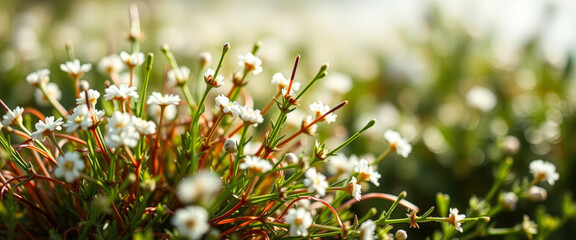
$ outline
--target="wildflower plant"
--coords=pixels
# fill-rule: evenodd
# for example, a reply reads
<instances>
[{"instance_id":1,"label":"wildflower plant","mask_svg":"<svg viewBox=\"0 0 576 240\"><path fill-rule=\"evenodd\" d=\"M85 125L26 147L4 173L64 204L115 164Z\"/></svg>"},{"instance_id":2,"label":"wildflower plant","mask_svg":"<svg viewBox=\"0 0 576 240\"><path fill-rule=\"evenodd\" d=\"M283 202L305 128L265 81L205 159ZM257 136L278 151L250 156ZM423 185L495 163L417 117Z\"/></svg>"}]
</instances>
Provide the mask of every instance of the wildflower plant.
<instances>
[{"instance_id":1,"label":"wildflower plant","mask_svg":"<svg viewBox=\"0 0 576 240\"><path fill-rule=\"evenodd\" d=\"M266 105L253 101L245 86L255 84L253 76L266 73L264 63L258 56L260 45L256 43L251 52L239 56L236 72L223 73L223 63L231 48L229 43L224 44L217 65L210 66L211 55L203 53L193 75L191 68L179 65L176 56L166 44L160 48L168 66L162 92L149 90L152 70L155 54L141 52L140 45L143 39L137 9L132 5L130 12L129 50L103 57L97 68L113 81L104 89L90 89L79 79L93 67L74 57L73 50L68 44L69 61L60 66L72 79L76 102L72 105L62 103L47 91L51 70L44 69L31 73L26 79L31 85L40 89L54 109L49 117L34 108L10 107L0 100L4 111L0 136L1 150L11 155L0 171L0 235L20 239L47 235L56 239L126 239L130 238L199 239L239 238L276 239L336 238L345 239L406 239L411 227L418 228L421 223L435 222L438 227L433 239L470 238L491 235L525 235L530 238L542 232L528 215L515 226L507 228L491 223L490 219L503 211L514 211L518 201L545 200L546 189L536 186L544 182L553 185L560 177L552 163L538 160L530 164L531 182L528 178L509 180L513 160L507 159L500 164L491 189L484 197L474 197L464 212L450 205L450 196L437 194L437 206L424 211L407 200L406 191L396 195L366 190L385 184L376 168L394 152L406 159L412 151L412 144L397 132L390 130L383 135L388 147L375 160L345 156L340 151L377 123L373 119L337 146L328 145L326 139L314 136L317 130L337 123L337 111L349 103L344 101L332 107L314 98L308 108L300 106L309 91L328 74L328 64L321 66L311 80L295 81L301 57L297 55L289 79L278 73L270 77L277 91L270 94ZM388 204L388 209L373 209L361 216L351 206L368 199L380 199ZM287 124L296 108L310 113L296 129ZM566 213L549 231L576 213L567 199ZM128 69L129 81L121 82L118 76L123 69ZM312 139L316 144L302 145L300 139ZM251 143L257 146L253 151L247 148ZM214 90L228 91L223 95Z\"/></svg>"}]
</instances>

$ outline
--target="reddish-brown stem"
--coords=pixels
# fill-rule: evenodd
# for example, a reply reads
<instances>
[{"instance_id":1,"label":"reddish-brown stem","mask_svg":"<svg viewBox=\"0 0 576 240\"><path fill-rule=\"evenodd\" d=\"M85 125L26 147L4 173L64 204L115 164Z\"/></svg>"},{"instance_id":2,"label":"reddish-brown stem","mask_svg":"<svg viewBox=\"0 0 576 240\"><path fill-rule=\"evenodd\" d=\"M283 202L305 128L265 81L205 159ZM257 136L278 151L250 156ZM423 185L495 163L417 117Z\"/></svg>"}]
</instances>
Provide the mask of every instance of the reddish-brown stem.
<instances>
[{"instance_id":1,"label":"reddish-brown stem","mask_svg":"<svg viewBox=\"0 0 576 240\"><path fill-rule=\"evenodd\" d=\"M292 87L296 72L299 62L300 58L300 56L298 53L295 60L295 62L291 76L290 82L287 90L286 95L289 96L291 92Z\"/></svg>"},{"instance_id":2,"label":"reddish-brown stem","mask_svg":"<svg viewBox=\"0 0 576 240\"><path fill-rule=\"evenodd\" d=\"M87 143L83 140L79 138L65 134L55 134L55 136L61 138L65 138L78 143L83 145L87 145Z\"/></svg>"},{"instance_id":3,"label":"reddish-brown stem","mask_svg":"<svg viewBox=\"0 0 576 240\"><path fill-rule=\"evenodd\" d=\"M266 233L266 232L263 231L258 229L251 229L246 232L245 236L255 235L259 235L263 237L264 239L268 240L270 239Z\"/></svg>"},{"instance_id":4,"label":"reddish-brown stem","mask_svg":"<svg viewBox=\"0 0 576 240\"><path fill-rule=\"evenodd\" d=\"M239 85L234 84L227 95L227 98L230 98L232 94L238 86Z\"/></svg>"},{"instance_id":5,"label":"reddish-brown stem","mask_svg":"<svg viewBox=\"0 0 576 240\"><path fill-rule=\"evenodd\" d=\"M84 215L82 209L81 202L80 204L80 199L77 197L74 198L74 199L76 206L77 211L80 219L84 219ZM80 184L78 180L76 180L75 183L75 193L78 193L79 191Z\"/></svg>"},{"instance_id":6,"label":"reddish-brown stem","mask_svg":"<svg viewBox=\"0 0 576 240\"><path fill-rule=\"evenodd\" d=\"M152 149L151 155L152 157L152 173L156 175L158 167L157 151L160 145L161 131L162 130L163 118L165 106L161 106L160 115L159 120L157 133L155 143Z\"/></svg>"},{"instance_id":7,"label":"reddish-brown stem","mask_svg":"<svg viewBox=\"0 0 576 240\"><path fill-rule=\"evenodd\" d=\"M121 223L122 227L125 227L126 226L116 206L112 201L112 207L114 214L115 218Z\"/></svg>"},{"instance_id":8,"label":"reddish-brown stem","mask_svg":"<svg viewBox=\"0 0 576 240\"><path fill-rule=\"evenodd\" d=\"M56 160L50 155L41 149L33 145L26 144L22 144L15 149L20 152L21 149L24 148L28 148L36 151L48 159L55 165L57 166L58 165Z\"/></svg>"},{"instance_id":9,"label":"reddish-brown stem","mask_svg":"<svg viewBox=\"0 0 576 240\"><path fill-rule=\"evenodd\" d=\"M361 197L360 201L367 199L376 198L388 200L394 202L398 199L398 197L390 194L382 193L367 193L369 194L365 194ZM419 208L415 205L408 201L403 199L398 203L401 205L415 212L419 212ZM339 207L338 211L340 211L349 206L359 201L355 199L351 199Z\"/></svg>"},{"instance_id":10,"label":"reddish-brown stem","mask_svg":"<svg viewBox=\"0 0 576 240\"><path fill-rule=\"evenodd\" d=\"M213 223L214 223L219 221L231 215L232 214L242 206L247 203L249 202L245 200L247 199L246 198L243 194L243 196L240 200L235 206L225 213L220 216L213 219L208 222Z\"/></svg>"},{"instance_id":11,"label":"reddish-brown stem","mask_svg":"<svg viewBox=\"0 0 576 240\"><path fill-rule=\"evenodd\" d=\"M108 155L107 151L104 147L101 140L98 135L96 131L96 129L92 129L91 131L93 135L96 140L98 147L101 151L108 165L109 163L110 165L110 157Z\"/></svg>"},{"instance_id":12,"label":"reddish-brown stem","mask_svg":"<svg viewBox=\"0 0 576 240\"><path fill-rule=\"evenodd\" d=\"M24 111L24 113L29 113L34 115L40 119L40 120L45 121L45 118L44 114L43 114L39 111L33 108L25 108Z\"/></svg>"}]
</instances>

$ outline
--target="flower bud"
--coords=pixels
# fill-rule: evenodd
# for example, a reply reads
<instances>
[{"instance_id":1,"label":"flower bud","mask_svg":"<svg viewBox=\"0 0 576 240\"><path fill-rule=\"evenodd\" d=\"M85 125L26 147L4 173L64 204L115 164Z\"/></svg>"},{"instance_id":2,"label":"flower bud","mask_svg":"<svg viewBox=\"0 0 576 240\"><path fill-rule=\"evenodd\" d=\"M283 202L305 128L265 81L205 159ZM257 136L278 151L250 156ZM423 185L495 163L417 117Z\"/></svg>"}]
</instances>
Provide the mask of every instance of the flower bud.
<instances>
[{"instance_id":1,"label":"flower bud","mask_svg":"<svg viewBox=\"0 0 576 240\"><path fill-rule=\"evenodd\" d=\"M504 209L511 211L513 211L516 209L516 205L518 201L518 198L515 193L511 192L505 192L507 193L503 193L501 197L501 203Z\"/></svg>"},{"instance_id":2,"label":"flower bud","mask_svg":"<svg viewBox=\"0 0 576 240\"><path fill-rule=\"evenodd\" d=\"M299 162L298 156L296 154L292 153L288 153L285 155L285 159L288 163L289 164L295 164Z\"/></svg>"},{"instance_id":3,"label":"flower bud","mask_svg":"<svg viewBox=\"0 0 576 240\"><path fill-rule=\"evenodd\" d=\"M546 200L547 196L547 191L541 187L533 186L529 188L528 193L528 198L532 201L536 202L540 202Z\"/></svg>"},{"instance_id":4,"label":"flower bud","mask_svg":"<svg viewBox=\"0 0 576 240\"><path fill-rule=\"evenodd\" d=\"M226 152L231 153L235 153L237 150L237 145L235 140L231 139L227 139L224 143L224 148Z\"/></svg>"},{"instance_id":5,"label":"flower bud","mask_svg":"<svg viewBox=\"0 0 576 240\"><path fill-rule=\"evenodd\" d=\"M518 139L516 137L512 136L507 136L503 139L502 143L502 147L505 153L509 155L513 155L513 154L517 153L520 147L520 143Z\"/></svg>"},{"instance_id":6,"label":"flower bud","mask_svg":"<svg viewBox=\"0 0 576 240\"><path fill-rule=\"evenodd\" d=\"M211 54L207 52L203 52L199 54L198 58L198 62L201 68L205 68L207 66L211 64L212 58Z\"/></svg>"},{"instance_id":7,"label":"flower bud","mask_svg":"<svg viewBox=\"0 0 576 240\"><path fill-rule=\"evenodd\" d=\"M78 88L80 92L87 91L89 88L90 90L90 85L88 81L84 80L80 80L78 83Z\"/></svg>"},{"instance_id":8,"label":"flower bud","mask_svg":"<svg viewBox=\"0 0 576 240\"><path fill-rule=\"evenodd\" d=\"M397 231L395 235L396 239L397 240L403 240L407 239L407 234L405 230L404 230L401 229Z\"/></svg>"}]
</instances>

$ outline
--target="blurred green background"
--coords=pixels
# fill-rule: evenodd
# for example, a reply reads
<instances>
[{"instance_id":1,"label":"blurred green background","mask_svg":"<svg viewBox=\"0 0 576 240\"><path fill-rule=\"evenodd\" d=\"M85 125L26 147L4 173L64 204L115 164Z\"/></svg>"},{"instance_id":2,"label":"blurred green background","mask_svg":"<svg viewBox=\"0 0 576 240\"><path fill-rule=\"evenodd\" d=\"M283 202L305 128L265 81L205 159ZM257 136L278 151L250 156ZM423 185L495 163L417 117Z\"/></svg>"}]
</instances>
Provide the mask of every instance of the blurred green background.
<instances>
[{"instance_id":1,"label":"blurred green background","mask_svg":"<svg viewBox=\"0 0 576 240\"><path fill-rule=\"evenodd\" d=\"M413 153L406 159L393 155L378 167L382 175L380 191L395 194L406 189L410 201L425 209L433 205L437 192L450 194L454 208L466 209L471 195L483 196L492 184L492 170L508 155L515 159L514 170L518 177L529 177L528 164L536 158L554 162L561 177L553 187L547 186L548 199L543 203L551 214L559 215L562 196L575 190L574 179L576 83L574 72L574 52L576 45L576 1L563 0L448 0L268 1L56 1L0 1L0 98L10 106L35 106L47 113L51 109L35 104L32 87L25 81L26 75L41 68L52 69L51 80L60 85L66 108L73 104L71 81L58 67L67 60L65 41L72 41L78 59L93 64L93 70L83 77L96 89L103 89L106 76L98 72L96 66L101 57L131 48L125 38L129 29L128 6L134 2L139 6L142 29L146 36L141 49L157 55L152 79L153 89L160 89L166 63L158 49L161 44L168 43L181 65L195 68L199 52L208 51L217 59L223 42L231 42L232 50L222 70L228 74L237 69L236 56L250 51L256 41L263 43L258 55L263 59L264 73L250 78L248 88L255 96L256 106L264 106L275 91L268 83L275 72L289 76L296 53L303 55L296 80L306 83L324 62L330 62L329 74L303 102L303 107L318 99L333 106L345 98L351 103L338 112L340 127L320 127L320 139L334 147L374 117L378 124L343 152L348 155L380 154L387 146L381 135L387 128L396 129L414 145ZM533 215L536 203L522 202L515 213L505 213L493 220L497 226L508 227L520 222L523 214ZM422 231L408 230L412 239L429 234L438 224L421 224ZM555 236L566 239L576 236L569 228L576 226L573 220ZM368 206L388 206L380 201L373 201L358 209L361 213Z\"/></svg>"}]
</instances>

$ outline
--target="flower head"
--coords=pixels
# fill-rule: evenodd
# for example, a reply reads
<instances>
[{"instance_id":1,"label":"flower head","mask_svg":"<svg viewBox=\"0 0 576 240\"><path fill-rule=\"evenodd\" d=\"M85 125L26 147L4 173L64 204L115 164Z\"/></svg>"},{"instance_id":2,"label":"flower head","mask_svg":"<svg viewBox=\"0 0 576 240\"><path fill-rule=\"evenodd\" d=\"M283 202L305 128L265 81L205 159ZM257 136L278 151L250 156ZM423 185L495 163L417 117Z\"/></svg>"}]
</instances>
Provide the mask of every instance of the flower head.
<instances>
[{"instance_id":1,"label":"flower head","mask_svg":"<svg viewBox=\"0 0 576 240\"><path fill-rule=\"evenodd\" d=\"M238 103L234 101L235 102L230 101L226 96L222 95L218 95L215 99L215 103L219 106L223 113L231 115L235 117L241 114L241 108L242 108Z\"/></svg>"},{"instance_id":2,"label":"flower head","mask_svg":"<svg viewBox=\"0 0 576 240\"><path fill-rule=\"evenodd\" d=\"M72 182L80 176L80 172L85 168L85 164L78 152L67 152L62 156L58 156L58 167L55 169L54 174L57 177L63 177L66 182Z\"/></svg>"},{"instance_id":3,"label":"flower head","mask_svg":"<svg viewBox=\"0 0 576 240\"><path fill-rule=\"evenodd\" d=\"M135 116L132 116L132 123L136 130L137 131L141 134L144 135L151 135L155 133L156 133L156 125L153 121L149 121L139 118Z\"/></svg>"},{"instance_id":4,"label":"flower head","mask_svg":"<svg viewBox=\"0 0 576 240\"><path fill-rule=\"evenodd\" d=\"M376 229L376 224L371 220L369 219L360 225L359 232L359 239L366 240L370 240L374 239L374 233Z\"/></svg>"},{"instance_id":5,"label":"flower head","mask_svg":"<svg viewBox=\"0 0 576 240\"><path fill-rule=\"evenodd\" d=\"M48 83L50 80L50 70L46 69L42 69L35 72L30 73L26 78L27 82L34 86L37 86Z\"/></svg>"},{"instance_id":6,"label":"flower head","mask_svg":"<svg viewBox=\"0 0 576 240\"><path fill-rule=\"evenodd\" d=\"M143 64L145 60L145 58L144 53L140 52L135 52L131 54L128 53L124 51L123 50L120 54L121 61L122 60L128 67L132 68Z\"/></svg>"},{"instance_id":7,"label":"flower head","mask_svg":"<svg viewBox=\"0 0 576 240\"><path fill-rule=\"evenodd\" d=\"M247 156L244 158L244 162L239 165L239 168L243 170L248 169L253 172L258 173L263 173L268 171L272 169L272 165L267 161L258 157L254 156Z\"/></svg>"},{"instance_id":8,"label":"flower head","mask_svg":"<svg viewBox=\"0 0 576 240\"><path fill-rule=\"evenodd\" d=\"M179 86L184 84L189 80L190 72L191 72L189 68L185 66L181 66L183 67L180 67L180 75L182 76L178 76L178 73L173 69L169 70L167 74L169 84L173 86L177 85Z\"/></svg>"},{"instance_id":9,"label":"flower head","mask_svg":"<svg viewBox=\"0 0 576 240\"><path fill-rule=\"evenodd\" d=\"M101 73L106 74L114 74L118 73L124 69L124 63L122 59L116 54L112 54L101 59L99 63L98 64L98 69Z\"/></svg>"},{"instance_id":10,"label":"flower head","mask_svg":"<svg viewBox=\"0 0 576 240\"><path fill-rule=\"evenodd\" d=\"M138 98L138 95L136 91L136 87L134 86L130 87L126 84L120 84L119 86L113 85L105 89L105 92L104 96L105 100L109 101L112 100L116 100L120 102L123 102L131 97L136 98Z\"/></svg>"},{"instance_id":11,"label":"flower head","mask_svg":"<svg viewBox=\"0 0 576 240\"><path fill-rule=\"evenodd\" d=\"M67 121L63 125L68 133L74 132L78 129L86 130L97 125L101 120L104 115L104 111L95 109L89 110L86 104L81 104L83 105L79 105L73 109L73 113L66 117Z\"/></svg>"},{"instance_id":12,"label":"flower head","mask_svg":"<svg viewBox=\"0 0 576 240\"><path fill-rule=\"evenodd\" d=\"M178 195L181 201L185 203L200 202L207 202L215 196L221 190L222 186L221 182L220 177L209 171L204 170L196 173L195 175L184 178L179 184L177 189Z\"/></svg>"},{"instance_id":13,"label":"flower head","mask_svg":"<svg viewBox=\"0 0 576 240\"><path fill-rule=\"evenodd\" d=\"M4 126L8 126L14 123L16 124L20 124L22 121L22 115L24 111L24 108L20 107L16 107L14 110L10 111L10 110L3 116L2 123Z\"/></svg>"},{"instance_id":14,"label":"flower head","mask_svg":"<svg viewBox=\"0 0 576 240\"><path fill-rule=\"evenodd\" d=\"M56 100L60 100L62 95L62 94L57 84L52 82L48 82L45 86L45 88L46 96L44 93L40 88L35 89L34 95L36 103L43 106L47 105L51 105L48 99L48 96Z\"/></svg>"},{"instance_id":15,"label":"flower head","mask_svg":"<svg viewBox=\"0 0 576 240\"><path fill-rule=\"evenodd\" d=\"M100 93L96 90L92 89L88 89L90 90L84 91L80 94L80 97L76 99L76 104L79 105L85 104L87 103L86 96L86 91L88 94L88 102L90 102L91 106L95 106L99 97L100 97Z\"/></svg>"},{"instance_id":16,"label":"flower head","mask_svg":"<svg viewBox=\"0 0 576 240\"><path fill-rule=\"evenodd\" d=\"M213 87L215 87L217 88L223 85L224 81L224 77L220 74L218 74L215 78L214 73L215 75L215 70L211 68L207 68L204 74L204 79L207 84Z\"/></svg>"},{"instance_id":17,"label":"flower head","mask_svg":"<svg viewBox=\"0 0 576 240\"><path fill-rule=\"evenodd\" d=\"M240 118L247 124L258 125L258 124L263 122L263 117L260 112L260 110L255 110L251 108L245 106L241 106L243 107L240 107Z\"/></svg>"},{"instance_id":18,"label":"flower head","mask_svg":"<svg viewBox=\"0 0 576 240\"><path fill-rule=\"evenodd\" d=\"M313 220L311 214L303 208L294 209L292 208L289 210L285 220L286 223L290 225L289 231L291 236L307 236L308 232L307 230L312 224Z\"/></svg>"},{"instance_id":19,"label":"flower head","mask_svg":"<svg viewBox=\"0 0 576 240\"><path fill-rule=\"evenodd\" d=\"M240 55L238 64L243 67L245 72L251 72L255 75L259 74L262 70L262 63L261 59L255 56L251 53L247 53L246 55Z\"/></svg>"},{"instance_id":20,"label":"flower head","mask_svg":"<svg viewBox=\"0 0 576 240\"><path fill-rule=\"evenodd\" d=\"M109 118L107 128L108 132L105 138L106 144L113 148L117 148L123 146L131 147L135 147L140 139L140 134L136 129L133 123L133 116L128 113L124 113L117 111Z\"/></svg>"},{"instance_id":21,"label":"flower head","mask_svg":"<svg viewBox=\"0 0 576 240\"><path fill-rule=\"evenodd\" d=\"M516 209L516 205L518 201L518 199L517 195L513 192L505 192L507 193L503 193L501 197L501 202L504 208L504 209L508 210L513 211Z\"/></svg>"},{"instance_id":22,"label":"flower head","mask_svg":"<svg viewBox=\"0 0 576 240\"><path fill-rule=\"evenodd\" d=\"M482 111L483 112L487 112L491 110L496 106L497 102L496 96L488 89L484 87L479 86L475 86L469 90L466 96L466 99L469 105Z\"/></svg>"},{"instance_id":23,"label":"flower head","mask_svg":"<svg viewBox=\"0 0 576 240\"><path fill-rule=\"evenodd\" d=\"M307 172L306 170L305 177L306 177L303 181L304 185L308 187L308 191L311 192L316 192L321 196L325 196L326 192L326 188L330 187L329 186L328 182L326 181L326 177L322 174L317 172L315 168L310 168Z\"/></svg>"},{"instance_id":24,"label":"flower head","mask_svg":"<svg viewBox=\"0 0 576 240\"><path fill-rule=\"evenodd\" d=\"M319 100L313 103L309 106L311 110L315 112L316 118L320 118L321 116L325 114L331 110L329 106L322 103L323 102ZM334 113L329 113L329 114L325 116L322 120L325 120L328 124L336 121L337 115Z\"/></svg>"},{"instance_id":25,"label":"flower head","mask_svg":"<svg viewBox=\"0 0 576 240\"><path fill-rule=\"evenodd\" d=\"M556 171L556 167L552 163L544 161L539 159L540 160L535 160L530 163L529 167L532 174L535 180L533 181L537 182L546 180L550 185L554 185L555 181L559 180L559 175Z\"/></svg>"},{"instance_id":26,"label":"flower head","mask_svg":"<svg viewBox=\"0 0 576 240\"><path fill-rule=\"evenodd\" d=\"M450 208L450 213L448 218L448 222L452 225L454 226L457 231L463 232L463 230L461 226L461 222L467 217L463 214L458 214L459 212L457 208Z\"/></svg>"},{"instance_id":27,"label":"flower head","mask_svg":"<svg viewBox=\"0 0 576 240\"><path fill-rule=\"evenodd\" d=\"M175 105L179 105L180 101L181 101L179 96L174 94L168 94L162 95L161 93L157 92L153 92L151 96L150 95L147 101L147 104L152 104L161 106Z\"/></svg>"},{"instance_id":28,"label":"flower head","mask_svg":"<svg viewBox=\"0 0 576 240\"><path fill-rule=\"evenodd\" d=\"M361 197L361 192L362 186L359 184L357 184L357 179L354 177L352 177L350 182L347 184L346 188L346 192L350 194L352 196L358 201L360 201Z\"/></svg>"},{"instance_id":29,"label":"flower head","mask_svg":"<svg viewBox=\"0 0 576 240\"><path fill-rule=\"evenodd\" d=\"M31 138L36 138L42 135L42 136L46 137L49 134L57 130L61 130L62 129L61 124L62 126L63 122L62 118L58 118L57 120L53 120L56 118L54 116L50 116L45 118L45 121L39 120L35 125L36 131L31 134Z\"/></svg>"},{"instance_id":30,"label":"flower head","mask_svg":"<svg viewBox=\"0 0 576 240\"><path fill-rule=\"evenodd\" d=\"M208 212L204 208L197 206L189 206L182 209L177 210L174 215L172 219L172 223L180 234L187 237L189 239L195 240L196 239L201 239L204 234L210 229L208 222Z\"/></svg>"},{"instance_id":31,"label":"flower head","mask_svg":"<svg viewBox=\"0 0 576 240\"><path fill-rule=\"evenodd\" d=\"M367 160L363 159L362 159L353 165L355 165L354 171L359 174L358 175L358 182L362 182L367 180L372 182L374 185L379 186L379 178L382 176L376 171L374 171L373 167L369 165Z\"/></svg>"},{"instance_id":32,"label":"flower head","mask_svg":"<svg viewBox=\"0 0 576 240\"><path fill-rule=\"evenodd\" d=\"M400 134L394 130L388 129L384 134L384 138L389 142L390 146L390 148L395 149L398 154L405 158L411 153L412 149L412 147L408 140L404 138L402 138Z\"/></svg>"},{"instance_id":33,"label":"flower head","mask_svg":"<svg viewBox=\"0 0 576 240\"><path fill-rule=\"evenodd\" d=\"M336 176L340 179L348 178L354 171L355 170L349 166L354 166L354 164L358 161L356 156L353 155L348 158L343 154L338 154L334 156L331 156L328 160L327 169L329 173Z\"/></svg>"},{"instance_id":34,"label":"flower head","mask_svg":"<svg viewBox=\"0 0 576 240\"><path fill-rule=\"evenodd\" d=\"M530 220L530 218L526 215L524 215L522 225L521 223L522 229L528 238L528 239L532 239L534 234L537 234L538 232L538 226L535 222Z\"/></svg>"},{"instance_id":35,"label":"flower head","mask_svg":"<svg viewBox=\"0 0 576 240\"><path fill-rule=\"evenodd\" d=\"M283 89L288 87L290 83L290 80L285 78L283 74L279 72L275 74L274 74L272 78L271 83L273 85L277 85L279 89ZM300 82L298 82L294 81L292 84L292 91L296 91L299 90L301 85Z\"/></svg>"},{"instance_id":36,"label":"flower head","mask_svg":"<svg viewBox=\"0 0 576 240\"><path fill-rule=\"evenodd\" d=\"M60 65L60 69L65 72L66 72L73 78L79 78L85 73L91 70L93 66L89 63L83 64L82 65L78 59L74 59L74 60L66 62L66 63Z\"/></svg>"}]
</instances>

